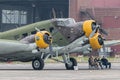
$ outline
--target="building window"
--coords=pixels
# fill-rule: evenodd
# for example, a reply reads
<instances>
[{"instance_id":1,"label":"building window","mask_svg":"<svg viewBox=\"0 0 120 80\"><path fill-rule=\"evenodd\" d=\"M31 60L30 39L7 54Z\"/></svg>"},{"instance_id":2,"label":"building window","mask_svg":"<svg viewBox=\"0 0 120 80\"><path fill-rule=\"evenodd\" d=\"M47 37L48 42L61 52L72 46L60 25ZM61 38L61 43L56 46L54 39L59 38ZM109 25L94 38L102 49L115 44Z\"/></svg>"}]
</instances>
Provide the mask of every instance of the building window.
<instances>
[{"instance_id":1,"label":"building window","mask_svg":"<svg viewBox=\"0 0 120 80\"><path fill-rule=\"evenodd\" d=\"M16 24L26 24L27 22L27 11L11 10L2 10L2 23Z\"/></svg>"}]
</instances>

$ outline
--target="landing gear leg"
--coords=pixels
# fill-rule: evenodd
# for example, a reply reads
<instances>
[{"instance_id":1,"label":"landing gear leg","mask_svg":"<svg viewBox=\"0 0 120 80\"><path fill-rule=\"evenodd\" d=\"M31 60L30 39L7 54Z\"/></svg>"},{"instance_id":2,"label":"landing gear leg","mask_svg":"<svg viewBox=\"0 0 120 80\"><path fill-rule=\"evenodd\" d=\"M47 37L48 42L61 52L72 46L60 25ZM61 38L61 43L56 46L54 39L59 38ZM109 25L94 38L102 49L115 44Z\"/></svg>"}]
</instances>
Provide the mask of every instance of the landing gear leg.
<instances>
[{"instance_id":1,"label":"landing gear leg","mask_svg":"<svg viewBox=\"0 0 120 80\"><path fill-rule=\"evenodd\" d=\"M73 58L69 58L69 54L66 55L65 53L63 56L64 63L65 61L65 66L67 70L74 70L74 66L77 66L77 61Z\"/></svg>"}]
</instances>

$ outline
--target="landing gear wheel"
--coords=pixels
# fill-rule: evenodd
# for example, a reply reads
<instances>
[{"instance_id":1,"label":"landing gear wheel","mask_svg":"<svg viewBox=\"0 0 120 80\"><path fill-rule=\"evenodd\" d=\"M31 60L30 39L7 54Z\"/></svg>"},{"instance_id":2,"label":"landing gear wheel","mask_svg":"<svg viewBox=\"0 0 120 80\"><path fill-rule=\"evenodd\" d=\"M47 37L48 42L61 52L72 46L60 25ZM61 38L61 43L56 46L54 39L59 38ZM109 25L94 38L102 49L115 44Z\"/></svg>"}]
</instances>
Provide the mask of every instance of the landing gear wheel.
<instances>
[{"instance_id":1,"label":"landing gear wheel","mask_svg":"<svg viewBox=\"0 0 120 80\"><path fill-rule=\"evenodd\" d=\"M39 58L35 58L32 62L32 66L34 70L42 70L44 66L44 62L43 59Z\"/></svg>"},{"instance_id":2,"label":"landing gear wheel","mask_svg":"<svg viewBox=\"0 0 120 80\"><path fill-rule=\"evenodd\" d=\"M68 64L66 62L65 66L67 70L74 70L74 66L77 66L77 62L74 58L70 58L70 62L72 63Z\"/></svg>"}]
</instances>

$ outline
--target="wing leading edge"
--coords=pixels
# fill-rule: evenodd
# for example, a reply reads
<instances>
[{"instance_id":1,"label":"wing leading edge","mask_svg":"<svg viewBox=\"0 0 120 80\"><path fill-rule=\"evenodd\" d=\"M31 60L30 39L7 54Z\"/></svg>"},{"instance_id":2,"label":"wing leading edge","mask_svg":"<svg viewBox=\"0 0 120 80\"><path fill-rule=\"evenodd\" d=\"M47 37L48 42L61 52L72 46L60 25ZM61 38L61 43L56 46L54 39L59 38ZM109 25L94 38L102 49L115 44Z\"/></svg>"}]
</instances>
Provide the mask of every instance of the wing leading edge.
<instances>
[{"instance_id":1,"label":"wing leading edge","mask_svg":"<svg viewBox=\"0 0 120 80\"><path fill-rule=\"evenodd\" d=\"M116 45L120 45L120 40L112 40L108 41L105 41L104 43L106 47L115 46Z\"/></svg>"}]
</instances>

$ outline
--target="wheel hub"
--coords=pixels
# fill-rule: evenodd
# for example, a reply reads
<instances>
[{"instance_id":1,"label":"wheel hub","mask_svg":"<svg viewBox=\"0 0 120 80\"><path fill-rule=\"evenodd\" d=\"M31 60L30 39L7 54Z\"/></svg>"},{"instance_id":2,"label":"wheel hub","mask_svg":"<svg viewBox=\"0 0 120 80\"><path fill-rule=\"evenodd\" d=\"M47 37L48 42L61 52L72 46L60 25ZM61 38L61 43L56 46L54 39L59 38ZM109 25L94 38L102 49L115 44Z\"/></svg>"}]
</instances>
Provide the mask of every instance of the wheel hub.
<instances>
[{"instance_id":1,"label":"wheel hub","mask_svg":"<svg viewBox=\"0 0 120 80\"><path fill-rule=\"evenodd\" d=\"M70 67L74 64L70 61L71 62L67 63L69 67Z\"/></svg>"},{"instance_id":2,"label":"wheel hub","mask_svg":"<svg viewBox=\"0 0 120 80\"><path fill-rule=\"evenodd\" d=\"M34 66L35 68L39 68L40 64L38 60L35 60L34 62Z\"/></svg>"}]
</instances>

